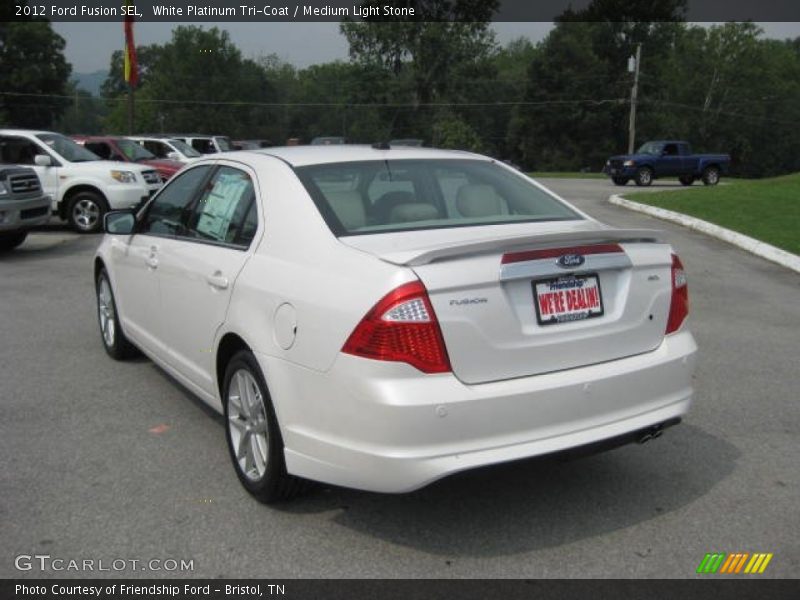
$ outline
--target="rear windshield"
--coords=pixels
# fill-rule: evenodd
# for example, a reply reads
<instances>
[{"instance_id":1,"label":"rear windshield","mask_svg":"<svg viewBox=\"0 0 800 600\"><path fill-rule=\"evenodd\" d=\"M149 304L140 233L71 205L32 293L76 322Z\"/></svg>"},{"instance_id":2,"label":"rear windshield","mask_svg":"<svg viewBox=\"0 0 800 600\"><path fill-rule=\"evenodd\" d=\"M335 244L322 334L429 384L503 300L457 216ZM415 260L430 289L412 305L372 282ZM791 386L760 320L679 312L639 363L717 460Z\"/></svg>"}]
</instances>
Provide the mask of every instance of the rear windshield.
<instances>
[{"instance_id":1,"label":"rear windshield","mask_svg":"<svg viewBox=\"0 0 800 600\"><path fill-rule=\"evenodd\" d=\"M542 221L577 220L583 218L551 195L537 187L529 180L491 162L474 160L443 160L399 160L338 163L298 167L296 171L333 233L340 236L454 227Z\"/></svg>"}]
</instances>

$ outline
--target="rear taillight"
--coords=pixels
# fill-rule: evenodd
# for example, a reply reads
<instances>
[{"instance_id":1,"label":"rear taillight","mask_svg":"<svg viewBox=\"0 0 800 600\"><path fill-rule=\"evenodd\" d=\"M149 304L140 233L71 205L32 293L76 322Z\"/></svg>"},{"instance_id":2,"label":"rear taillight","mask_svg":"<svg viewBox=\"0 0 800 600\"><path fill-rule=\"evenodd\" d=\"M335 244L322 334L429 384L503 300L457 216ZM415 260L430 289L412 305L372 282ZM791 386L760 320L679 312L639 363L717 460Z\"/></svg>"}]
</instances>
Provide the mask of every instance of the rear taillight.
<instances>
[{"instance_id":1,"label":"rear taillight","mask_svg":"<svg viewBox=\"0 0 800 600\"><path fill-rule=\"evenodd\" d=\"M672 256L671 277L671 286L672 290L669 316L666 329L666 335L678 330L687 316L689 311L689 306L687 277L683 266L678 256L673 254Z\"/></svg>"},{"instance_id":2,"label":"rear taillight","mask_svg":"<svg viewBox=\"0 0 800 600\"><path fill-rule=\"evenodd\" d=\"M440 373L452 371L439 325L424 285L417 280L400 286L382 298L366 315L353 331L343 347L341 352L376 360L405 362L426 373Z\"/></svg>"}]
</instances>

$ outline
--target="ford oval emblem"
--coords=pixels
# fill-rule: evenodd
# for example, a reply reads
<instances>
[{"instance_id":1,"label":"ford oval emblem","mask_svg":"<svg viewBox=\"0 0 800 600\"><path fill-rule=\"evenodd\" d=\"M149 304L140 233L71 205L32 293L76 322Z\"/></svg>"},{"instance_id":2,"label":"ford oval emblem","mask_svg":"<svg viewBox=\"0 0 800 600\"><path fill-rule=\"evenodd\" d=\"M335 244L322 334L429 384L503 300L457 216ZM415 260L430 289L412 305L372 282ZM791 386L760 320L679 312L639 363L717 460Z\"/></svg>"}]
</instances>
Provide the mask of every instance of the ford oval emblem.
<instances>
[{"instance_id":1,"label":"ford oval emblem","mask_svg":"<svg viewBox=\"0 0 800 600\"><path fill-rule=\"evenodd\" d=\"M558 258L557 263L560 267L565 268L575 268L580 266L584 264L585 260L585 256L578 254L565 254Z\"/></svg>"}]
</instances>

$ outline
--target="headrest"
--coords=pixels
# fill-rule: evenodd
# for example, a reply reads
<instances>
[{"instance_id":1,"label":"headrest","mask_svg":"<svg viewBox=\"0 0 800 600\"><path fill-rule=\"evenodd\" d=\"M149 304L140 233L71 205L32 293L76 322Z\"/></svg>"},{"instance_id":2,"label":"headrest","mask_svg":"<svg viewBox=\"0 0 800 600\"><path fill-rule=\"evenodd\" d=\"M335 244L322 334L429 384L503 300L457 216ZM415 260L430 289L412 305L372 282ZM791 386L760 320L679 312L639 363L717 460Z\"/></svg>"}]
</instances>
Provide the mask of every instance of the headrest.
<instances>
[{"instance_id":1,"label":"headrest","mask_svg":"<svg viewBox=\"0 0 800 600\"><path fill-rule=\"evenodd\" d=\"M395 206L390 213L389 223L401 223L437 219L439 215L437 210L433 205L426 203L407 203Z\"/></svg>"},{"instance_id":2,"label":"headrest","mask_svg":"<svg viewBox=\"0 0 800 600\"><path fill-rule=\"evenodd\" d=\"M467 217L483 217L494 215L502 214L502 203L501 198L497 195L492 186L481 184L465 184L460 187L457 193L456 206L461 215Z\"/></svg>"},{"instance_id":3,"label":"headrest","mask_svg":"<svg viewBox=\"0 0 800 600\"><path fill-rule=\"evenodd\" d=\"M355 191L327 191L325 195L331 208L344 227L348 230L358 229L366 224L366 215L364 205L360 194Z\"/></svg>"}]
</instances>

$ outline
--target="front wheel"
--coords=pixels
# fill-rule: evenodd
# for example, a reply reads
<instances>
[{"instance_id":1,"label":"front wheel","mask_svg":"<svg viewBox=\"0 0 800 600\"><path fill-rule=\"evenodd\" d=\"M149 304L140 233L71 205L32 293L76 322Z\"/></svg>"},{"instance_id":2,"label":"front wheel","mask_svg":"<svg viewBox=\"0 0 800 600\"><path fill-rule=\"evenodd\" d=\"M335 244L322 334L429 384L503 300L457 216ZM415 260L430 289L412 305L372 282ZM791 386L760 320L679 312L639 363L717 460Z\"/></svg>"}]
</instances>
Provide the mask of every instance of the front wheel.
<instances>
[{"instance_id":1,"label":"front wheel","mask_svg":"<svg viewBox=\"0 0 800 600\"><path fill-rule=\"evenodd\" d=\"M262 503L269 503L290 499L306 488L306 482L287 473L283 453L284 447L277 420L261 370L253 354L248 351L239 351L230 361L226 369L222 391L226 424L226 437L230 455L237 475L244 488Z\"/></svg>"},{"instance_id":2,"label":"front wheel","mask_svg":"<svg viewBox=\"0 0 800 600\"><path fill-rule=\"evenodd\" d=\"M23 232L5 233L0 233L0 252L10 251L23 243L27 237L28 231L21 231Z\"/></svg>"},{"instance_id":3,"label":"front wheel","mask_svg":"<svg viewBox=\"0 0 800 600\"><path fill-rule=\"evenodd\" d=\"M694 179L695 180L693 176L680 176L679 179L680 183L685 186L690 186L694 183Z\"/></svg>"},{"instance_id":4,"label":"front wheel","mask_svg":"<svg viewBox=\"0 0 800 600\"><path fill-rule=\"evenodd\" d=\"M624 186L628 183L629 179L626 177L622 177L616 176L611 178L614 184L620 186Z\"/></svg>"},{"instance_id":5,"label":"front wheel","mask_svg":"<svg viewBox=\"0 0 800 600\"><path fill-rule=\"evenodd\" d=\"M652 182L653 176L653 171L648 167L642 167L637 170L635 178L635 182L637 186L650 186Z\"/></svg>"},{"instance_id":6,"label":"front wheel","mask_svg":"<svg viewBox=\"0 0 800 600\"><path fill-rule=\"evenodd\" d=\"M720 176L720 170L716 167L708 167L703 171L702 180L705 185L715 185L719 182Z\"/></svg>"},{"instance_id":7,"label":"front wheel","mask_svg":"<svg viewBox=\"0 0 800 600\"><path fill-rule=\"evenodd\" d=\"M95 192L89 191L84 191L76 194L70 199L67 208L67 218L70 225L79 233L92 233L101 232L103 225L103 217L108 210L108 205L106 201L102 196Z\"/></svg>"},{"instance_id":8,"label":"front wheel","mask_svg":"<svg viewBox=\"0 0 800 600\"><path fill-rule=\"evenodd\" d=\"M113 293L107 272L103 269L99 273L96 282L97 312L101 336L105 350L114 360L122 360L135 355L137 351L127 338L119 325L118 314Z\"/></svg>"}]
</instances>

